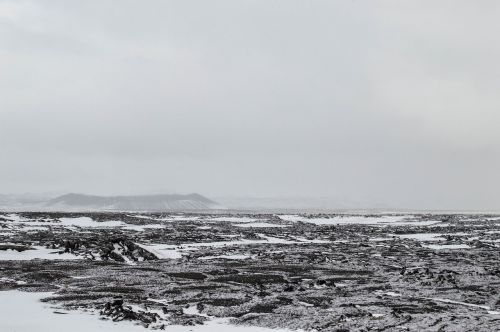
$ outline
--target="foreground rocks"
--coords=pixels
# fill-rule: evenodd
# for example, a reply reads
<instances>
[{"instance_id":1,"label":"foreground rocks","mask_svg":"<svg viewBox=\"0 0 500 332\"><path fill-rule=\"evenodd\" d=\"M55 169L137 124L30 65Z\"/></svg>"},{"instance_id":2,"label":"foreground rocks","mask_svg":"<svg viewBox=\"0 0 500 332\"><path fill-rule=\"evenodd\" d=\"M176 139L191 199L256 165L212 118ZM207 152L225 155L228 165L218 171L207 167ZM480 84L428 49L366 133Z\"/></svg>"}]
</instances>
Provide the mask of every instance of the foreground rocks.
<instances>
[{"instance_id":1,"label":"foreground rocks","mask_svg":"<svg viewBox=\"0 0 500 332\"><path fill-rule=\"evenodd\" d=\"M116 321L127 320L136 322L150 329L167 329L170 324L197 325L211 319L228 318L234 324L322 331L388 331L399 330L422 331L495 331L500 325L500 222L491 216L427 215L414 216L393 224L364 224L318 225L308 221L332 218L332 215L308 215L300 221L289 222L274 215L239 216L256 219L259 227L244 227L228 218L186 215L165 221L167 216L157 214L138 217L121 214L85 214L97 222L120 220L127 225L118 227L84 228L52 225L46 229L26 229L4 221L10 235L1 241L17 248L40 246L71 254L81 259L72 261L56 260L0 261L0 288L28 291L53 291L54 295L44 300L68 309L98 310L102 317ZM56 220L60 215L42 214L22 215L28 220ZM139 229L154 222L159 227ZM176 259L164 259L165 252Z\"/></svg>"}]
</instances>

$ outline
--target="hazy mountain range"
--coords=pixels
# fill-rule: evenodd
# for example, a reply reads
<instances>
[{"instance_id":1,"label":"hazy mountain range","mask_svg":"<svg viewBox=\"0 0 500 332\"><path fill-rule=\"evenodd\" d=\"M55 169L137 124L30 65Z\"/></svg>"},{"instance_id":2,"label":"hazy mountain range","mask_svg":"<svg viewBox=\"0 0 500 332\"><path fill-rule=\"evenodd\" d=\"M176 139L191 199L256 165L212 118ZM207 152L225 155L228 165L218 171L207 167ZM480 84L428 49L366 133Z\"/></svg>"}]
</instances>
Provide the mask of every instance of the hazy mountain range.
<instances>
[{"instance_id":1,"label":"hazy mountain range","mask_svg":"<svg viewBox=\"0 0 500 332\"><path fill-rule=\"evenodd\" d=\"M179 194L148 195L126 196L103 196L79 194L72 193L53 198L42 195L25 194L23 195L0 195L0 209L4 210L51 211L181 211L225 209L220 204L196 193L183 195Z\"/></svg>"},{"instance_id":2,"label":"hazy mountain range","mask_svg":"<svg viewBox=\"0 0 500 332\"><path fill-rule=\"evenodd\" d=\"M242 211L274 211L295 210L299 211L316 210L336 210L355 209L361 207L385 207L382 203L367 199L357 201L343 197L329 198L287 197L265 197L235 196L217 197L213 200L196 193L189 194L123 195L103 196L73 193L63 195L54 193L36 194L29 193L18 195L0 195L0 210L9 211L120 211L149 211L153 212L164 211L192 211L221 210L228 209Z\"/></svg>"},{"instance_id":3,"label":"hazy mountain range","mask_svg":"<svg viewBox=\"0 0 500 332\"><path fill-rule=\"evenodd\" d=\"M276 196L272 197L238 196L217 196L211 199L196 193L188 194L129 195L122 195L104 196L72 193L63 195L54 193L34 194L29 193L17 195L0 195L0 211L69 211L73 212L84 211L137 211L152 212L173 211L178 212L228 210L239 212L249 211L256 212L285 212L289 213L302 212L344 212L348 211L355 212L402 211L420 211L457 210L448 208L440 208L439 204L430 208L422 208L417 205L413 206L402 203L389 204L371 197L361 196L354 199L344 196L328 197L296 197Z\"/></svg>"}]
</instances>

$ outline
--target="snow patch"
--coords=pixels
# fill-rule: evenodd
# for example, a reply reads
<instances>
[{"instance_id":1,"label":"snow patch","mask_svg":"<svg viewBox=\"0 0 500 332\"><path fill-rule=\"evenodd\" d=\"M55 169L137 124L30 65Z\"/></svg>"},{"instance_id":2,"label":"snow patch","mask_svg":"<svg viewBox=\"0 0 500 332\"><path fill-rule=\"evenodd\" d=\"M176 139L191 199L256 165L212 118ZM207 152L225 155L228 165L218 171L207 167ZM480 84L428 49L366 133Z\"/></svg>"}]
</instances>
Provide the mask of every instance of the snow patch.
<instances>
[{"instance_id":1,"label":"snow patch","mask_svg":"<svg viewBox=\"0 0 500 332\"><path fill-rule=\"evenodd\" d=\"M471 248L469 245L465 244L448 244L446 245L423 245L423 247L436 250L451 249L466 249Z\"/></svg>"},{"instance_id":2,"label":"snow patch","mask_svg":"<svg viewBox=\"0 0 500 332\"><path fill-rule=\"evenodd\" d=\"M57 250L52 249L48 249L40 246L33 246L31 250L26 250L20 252L16 250L0 250L0 261L11 260L31 260L35 259L54 260L70 260L83 259L83 256L78 256L68 253L61 253Z\"/></svg>"},{"instance_id":3,"label":"snow patch","mask_svg":"<svg viewBox=\"0 0 500 332\"><path fill-rule=\"evenodd\" d=\"M365 216L361 215L357 216L349 215L339 215L331 217L321 218L309 218L299 215L279 215L279 218L284 221L293 222L300 222L312 223L318 225L346 225L353 224L397 226L404 225L417 225L424 226L431 225L441 222L439 221L411 221L412 215L393 215L371 216Z\"/></svg>"},{"instance_id":4,"label":"snow patch","mask_svg":"<svg viewBox=\"0 0 500 332\"><path fill-rule=\"evenodd\" d=\"M252 256L248 255L239 255L235 254L233 255L228 255L210 256L201 257L198 259L202 260L221 259L238 260L242 260L252 258Z\"/></svg>"},{"instance_id":5,"label":"snow patch","mask_svg":"<svg viewBox=\"0 0 500 332\"><path fill-rule=\"evenodd\" d=\"M31 331L42 332L67 331L78 332L86 332L90 331L94 332L143 332L148 330L143 327L127 321L115 322L108 320L102 320L98 314L90 312L74 311L64 311L65 314L59 315L53 313L55 308L49 304L40 302L42 298L53 296L53 293L26 293L13 290L9 291L0 291L0 311L3 317L8 317L8 319L0 319L0 331L33 332ZM203 325L189 326L167 325L166 328L169 332L211 332L215 331L222 332L284 332L289 330L280 329L280 330L251 326L241 326L231 325L228 319L214 319L207 322Z\"/></svg>"},{"instance_id":6,"label":"snow patch","mask_svg":"<svg viewBox=\"0 0 500 332\"><path fill-rule=\"evenodd\" d=\"M441 302L445 303L461 305L469 307L478 308L486 310L489 314L498 315L500 314L500 312L498 311L493 311L491 307L483 305L479 305L462 302L447 299L437 298L429 298L429 299L437 302Z\"/></svg>"},{"instance_id":7,"label":"snow patch","mask_svg":"<svg viewBox=\"0 0 500 332\"><path fill-rule=\"evenodd\" d=\"M248 228L251 227L259 228L270 227L279 227L277 228L285 227L289 227L289 225L285 225L275 224L260 222L250 222L248 223L244 223L235 225L233 226L240 227Z\"/></svg>"}]
</instances>

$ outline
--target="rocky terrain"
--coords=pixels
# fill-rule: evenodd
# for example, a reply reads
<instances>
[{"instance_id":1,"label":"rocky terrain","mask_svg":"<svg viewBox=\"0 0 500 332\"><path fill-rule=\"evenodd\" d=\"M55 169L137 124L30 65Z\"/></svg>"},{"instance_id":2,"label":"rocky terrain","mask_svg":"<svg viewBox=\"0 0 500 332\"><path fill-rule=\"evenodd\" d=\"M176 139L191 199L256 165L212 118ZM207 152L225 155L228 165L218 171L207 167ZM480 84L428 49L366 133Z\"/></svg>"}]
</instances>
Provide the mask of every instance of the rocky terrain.
<instances>
[{"instance_id":1,"label":"rocky terrain","mask_svg":"<svg viewBox=\"0 0 500 332\"><path fill-rule=\"evenodd\" d=\"M499 331L500 324L500 217L492 215L357 215L195 214L67 213L0 213L0 290L17 290L25 292L53 292L42 300L63 310L88 311L96 313L102 318L114 321L130 321L150 329L168 330L175 325L201 326L210 321L222 319L233 325L313 331Z\"/></svg>"}]
</instances>

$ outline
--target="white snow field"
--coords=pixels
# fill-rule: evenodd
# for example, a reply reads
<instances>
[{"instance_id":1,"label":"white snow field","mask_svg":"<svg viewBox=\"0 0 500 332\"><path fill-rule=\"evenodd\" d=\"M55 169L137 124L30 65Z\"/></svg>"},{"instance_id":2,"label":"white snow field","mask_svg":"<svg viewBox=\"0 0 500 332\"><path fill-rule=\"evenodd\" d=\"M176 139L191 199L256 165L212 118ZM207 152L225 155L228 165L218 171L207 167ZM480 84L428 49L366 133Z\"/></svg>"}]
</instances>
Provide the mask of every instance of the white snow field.
<instances>
[{"instance_id":1,"label":"white snow field","mask_svg":"<svg viewBox=\"0 0 500 332\"><path fill-rule=\"evenodd\" d=\"M5 260L31 260L35 259L56 260L68 260L83 259L83 256L76 256L69 253L65 253L59 254L58 250L52 249L48 249L44 247L38 246L33 246L31 250L27 250L19 252L16 250L0 250L0 261Z\"/></svg>"}]
</instances>

